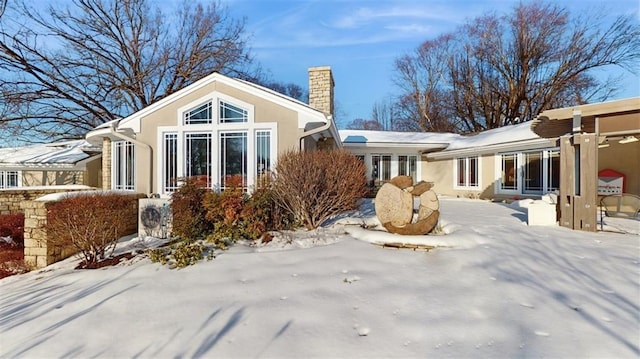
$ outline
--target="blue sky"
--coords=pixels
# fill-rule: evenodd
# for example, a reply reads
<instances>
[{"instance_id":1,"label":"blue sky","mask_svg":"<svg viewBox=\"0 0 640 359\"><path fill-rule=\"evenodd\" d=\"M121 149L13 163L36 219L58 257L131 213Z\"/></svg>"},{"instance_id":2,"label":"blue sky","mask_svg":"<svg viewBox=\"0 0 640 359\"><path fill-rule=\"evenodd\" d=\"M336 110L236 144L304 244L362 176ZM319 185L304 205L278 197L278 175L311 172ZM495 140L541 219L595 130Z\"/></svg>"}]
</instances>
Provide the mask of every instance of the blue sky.
<instances>
[{"instance_id":1,"label":"blue sky","mask_svg":"<svg viewBox=\"0 0 640 359\"><path fill-rule=\"evenodd\" d=\"M250 44L257 59L272 75L278 82L292 82L307 88L307 67L331 65L336 85L335 90L338 123L342 126L356 118L369 118L375 102L388 101L390 97L398 92L393 83L393 63L395 58L413 50L423 41L453 30L467 20L489 12L509 13L518 0L451 0L447 1L409 0L222 0L234 17L246 17L248 31L251 36ZM605 13L611 16L632 13L640 22L640 2L636 0L556 0L572 12L590 11L600 16ZM640 77L627 72L620 86L621 91L614 99L640 96ZM620 73L617 68L607 70ZM598 75L606 76L604 71Z\"/></svg>"}]
</instances>

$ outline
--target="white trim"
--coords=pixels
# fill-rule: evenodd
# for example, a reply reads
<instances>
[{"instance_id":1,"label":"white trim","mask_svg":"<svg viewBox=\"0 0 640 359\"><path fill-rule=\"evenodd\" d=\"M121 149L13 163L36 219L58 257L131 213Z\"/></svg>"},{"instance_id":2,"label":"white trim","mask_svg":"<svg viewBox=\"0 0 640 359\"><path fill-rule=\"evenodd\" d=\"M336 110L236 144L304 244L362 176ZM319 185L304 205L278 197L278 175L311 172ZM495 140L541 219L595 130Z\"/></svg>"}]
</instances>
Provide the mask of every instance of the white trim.
<instances>
[{"instance_id":1,"label":"white trim","mask_svg":"<svg viewBox=\"0 0 640 359\"><path fill-rule=\"evenodd\" d=\"M453 190L472 190L474 191L482 189L482 156L477 155L475 156L465 156L457 157L453 159ZM469 185L467 182L468 178L467 174L469 173L470 161L471 158L475 158L477 161L477 185ZM458 159L464 159L465 175L465 185L458 185Z\"/></svg>"},{"instance_id":2,"label":"white trim","mask_svg":"<svg viewBox=\"0 0 640 359\"><path fill-rule=\"evenodd\" d=\"M137 178L136 173L136 148L135 143L123 140L118 141L111 141L111 189L129 191L135 191L136 189ZM126 179L127 175L126 160L119 164L116 159L116 154L120 151L124 152L122 154L126 157L127 153L126 148L132 148L132 166L131 170L132 180L132 184L125 184L125 188L116 188L117 178L116 176L118 172L115 167L120 164L120 172ZM119 145L124 142L124 145Z\"/></svg>"}]
</instances>

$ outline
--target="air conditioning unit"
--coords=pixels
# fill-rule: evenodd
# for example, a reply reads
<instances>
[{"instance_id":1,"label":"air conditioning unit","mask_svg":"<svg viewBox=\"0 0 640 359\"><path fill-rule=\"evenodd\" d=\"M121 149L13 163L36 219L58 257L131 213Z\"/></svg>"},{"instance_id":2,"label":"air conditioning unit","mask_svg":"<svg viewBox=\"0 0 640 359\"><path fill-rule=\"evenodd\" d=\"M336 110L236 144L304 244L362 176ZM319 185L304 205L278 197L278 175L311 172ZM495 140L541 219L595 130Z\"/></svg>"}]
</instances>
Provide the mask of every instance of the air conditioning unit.
<instances>
[{"instance_id":1,"label":"air conditioning unit","mask_svg":"<svg viewBox=\"0 0 640 359\"><path fill-rule=\"evenodd\" d=\"M139 201L138 236L143 237L168 238L171 231L171 218L170 199L153 198L141 198Z\"/></svg>"}]
</instances>

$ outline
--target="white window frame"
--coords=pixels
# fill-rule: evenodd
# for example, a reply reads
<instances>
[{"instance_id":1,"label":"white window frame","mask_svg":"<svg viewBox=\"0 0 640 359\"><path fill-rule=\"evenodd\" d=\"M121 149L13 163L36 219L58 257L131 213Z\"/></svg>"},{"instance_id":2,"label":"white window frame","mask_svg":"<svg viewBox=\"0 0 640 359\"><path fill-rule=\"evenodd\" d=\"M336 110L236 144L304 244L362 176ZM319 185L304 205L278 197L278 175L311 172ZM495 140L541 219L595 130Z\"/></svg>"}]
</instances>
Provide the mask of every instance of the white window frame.
<instances>
[{"instance_id":1,"label":"white window frame","mask_svg":"<svg viewBox=\"0 0 640 359\"><path fill-rule=\"evenodd\" d=\"M247 132L247 189L250 193L254 188L258 173L257 164L257 139L258 133L268 132L270 136L269 144L270 158L270 170L275 169L277 159L278 129L277 122L255 122L255 110L254 105L219 92L214 91L181 107L176 110L176 126L159 126L157 130L157 145L161 154L156 159L156 168L161 169L156 173L159 195L164 198L168 197L173 193L164 187L165 174L167 170L164 156L165 146L164 140L166 134L176 133L178 145L176 159L177 167L176 172L177 178L181 179L185 177L185 143L186 133L210 133L212 140L212 187L215 191L221 189L220 174L220 134L224 132ZM214 105L212 109L212 123L204 124L184 124L184 113L203 104L210 100ZM247 122L220 123L219 105L220 101L227 103L245 110L247 114Z\"/></svg>"},{"instance_id":2,"label":"white window frame","mask_svg":"<svg viewBox=\"0 0 640 359\"><path fill-rule=\"evenodd\" d=\"M479 155L477 156L473 156L457 157L453 159L453 188L459 190L479 190L482 186L482 159ZM476 168L477 166L476 175L477 177L476 184L470 184L469 177L469 173L471 158L476 159ZM465 176L464 177L465 180L463 185L458 184L459 171L458 166L459 160L463 160Z\"/></svg>"},{"instance_id":3,"label":"white window frame","mask_svg":"<svg viewBox=\"0 0 640 359\"><path fill-rule=\"evenodd\" d=\"M136 151L134 143L122 140L112 142L112 162L111 185L112 189L117 190L134 191L136 186ZM129 153L128 149L131 149L131 169L127 168L127 160ZM123 160L118 159L118 155L121 155ZM131 182L128 181L130 178Z\"/></svg>"},{"instance_id":4,"label":"white window frame","mask_svg":"<svg viewBox=\"0 0 640 359\"><path fill-rule=\"evenodd\" d=\"M533 196L542 195L558 189L551 187L551 178L549 178L549 171L550 159L555 152L559 155L559 148L545 148L539 149L514 152L504 152L495 154L495 194L522 195L528 195ZM542 185L542 190L538 191L529 190L525 190L525 161L527 153L542 153L541 157ZM503 156L515 156L516 164L515 163L516 188L512 189L502 189L502 172Z\"/></svg>"},{"instance_id":5,"label":"white window frame","mask_svg":"<svg viewBox=\"0 0 640 359\"><path fill-rule=\"evenodd\" d=\"M6 189L17 188L22 187L22 171L12 170L0 170L0 189ZM16 181L15 180L16 185L14 186L8 186L9 178L10 174L13 177L15 177Z\"/></svg>"}]
</instances>

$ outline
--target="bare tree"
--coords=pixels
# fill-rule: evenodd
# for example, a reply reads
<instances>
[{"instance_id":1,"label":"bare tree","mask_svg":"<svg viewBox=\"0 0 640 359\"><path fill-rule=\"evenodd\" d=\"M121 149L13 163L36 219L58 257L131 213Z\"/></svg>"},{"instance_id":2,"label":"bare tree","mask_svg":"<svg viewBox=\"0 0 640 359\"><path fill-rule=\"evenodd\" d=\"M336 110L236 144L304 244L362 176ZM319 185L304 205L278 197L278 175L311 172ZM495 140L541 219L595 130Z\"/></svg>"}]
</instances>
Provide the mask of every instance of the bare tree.
<instances>
[{"instance_id":1,"label":"bare tree","mask_svg":"<svg viewBox=\"0 0 640 359\"><path fill-rule=\"evenodd\" d=\"M460 132L474 132L506 125L532 118L545 109L608 99L615 91L615 79L599 81L592 71L608 66L620 66L632 72L638 71L634 66L640 57L640 27L632 15L616 17L607 27L602 18L584 14L572 17L565 8L543 3L521 3L514 8L513 13L500 16L491 14L474 19L452 33L427 41L413 53L396 60L397 82L402 90L400 105L404 110L405 115L423 130L453 129Z\"/></svg>"},{"instance_id":2,"label":"bare tree","mask_svg":"<svg viewBox=\"0 0 640 359\"><path fill-rule=\"evenodd\" d=\"M367 120L360 118L353 120L346 125L346 129L357 130L369 130L380 131L385 130L382 124L375 120Z\"/></svg>"},{"instance_id":3,"label":"bare tree","mask_svg":"<svg viewBox=\"0 0 640 359\"><path fill-rule=\"evenodd\" d=\"M302 87L296 84L292 83L284 83L273 81L262 80L258 79L257 82L270 89L287 96L296 99L305 103L309 102L308 101L308 92Z\"/></svg>"},{"instance_id":4,"label":"bare tree","mask_svg":"<svg viewBox=\"0 0 640 359\"><path fill-rule=\"evenodd\" d=\"M73 0L70 8L62 8L53 1L46 11L29 7L24 0L10 2L0 25L0 101L1 125L26 139L39 141L61 138L77 138L104 122L128 115L178 90L215 71L236 76L249 78L253 62L249 55L244 34L244 20L230 19L227 9L218 2L213 2L205 6L184 0L175 13L164 12L159 8L152 8L146 0Z\"/></svg>"},{"instance_id":5,"label":"bare tree","mask_svg":"<svg viewBox=\"0 0 640 359\"><path fill-rule=\"evenodd\" d=\"M440 132L455 131L455 123L451 121L452 116L446 101L448 95L445 90L449 70L447 66L453 46L453 35L447 34L439 37L434 40L427 41L417 48L413 54L403 56L397 59L395 63L397 73L395 79L396 84L402 89L403 93L397 105L400 110L399 121L398 125L401 129L411 131Z\"/></svg>"}]
</instances>

